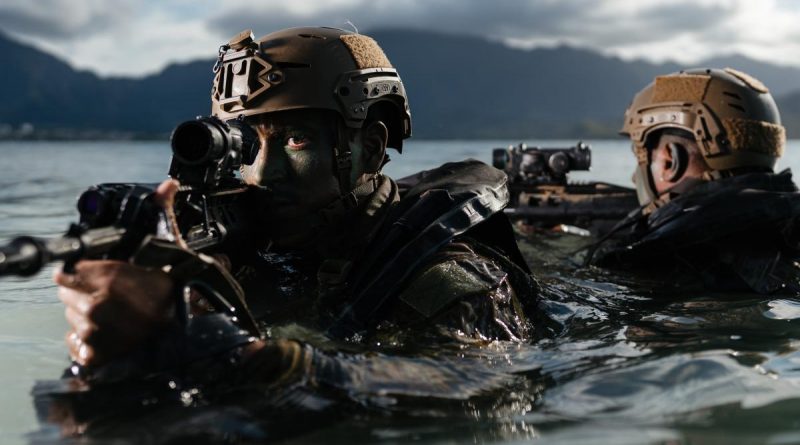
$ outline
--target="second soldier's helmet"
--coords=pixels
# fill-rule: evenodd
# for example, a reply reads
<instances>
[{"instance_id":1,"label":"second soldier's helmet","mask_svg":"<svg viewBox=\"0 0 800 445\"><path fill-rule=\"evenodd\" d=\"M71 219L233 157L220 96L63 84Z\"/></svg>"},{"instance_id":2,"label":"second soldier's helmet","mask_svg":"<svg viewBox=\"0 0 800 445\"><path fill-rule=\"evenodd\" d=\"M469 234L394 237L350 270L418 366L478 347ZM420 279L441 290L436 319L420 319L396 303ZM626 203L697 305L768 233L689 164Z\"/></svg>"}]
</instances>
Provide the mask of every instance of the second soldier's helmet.
<instances>
[{"instance_id":1,"label":"second soldier's helmet","mask_svg":"<svg viewBox=\"0 0 800 445\"><path fill-rule=\"evenodd\" d=\"M785 143L785 133L775 101L763 83L744 73L726 67L726 69L693 69L658 77L636 95L626 111L621 134L630 136L641 171L649 164L647 148L648 138L659 130L673 128L684 130L693 135L708 166L715 172L725 172L748 168L773 169L778 158L783 154ZM654 195L653 190L648 190L648 195Z\"/></svg>"},{"instance_id":2,"label":"second soldier's helmet","mask_svg":"<svg viewBox=\"0 0 800 445\"><path fill-rule=\"evenodd\" d=\"M331 110L339 114L348 128L360 128L366 119L369 107L378 102L388 102L395 107L396 122L389 122L389 146L401 150L402 140L411 134L410 113L406 93L398 74L376 42L371 37L338 29L309 27L287 29L275 32L255 40L250 30L245 30L220 48L212 92L212 114L224 120L286 110L305 109Z\"/></svg>"}]
</instances>

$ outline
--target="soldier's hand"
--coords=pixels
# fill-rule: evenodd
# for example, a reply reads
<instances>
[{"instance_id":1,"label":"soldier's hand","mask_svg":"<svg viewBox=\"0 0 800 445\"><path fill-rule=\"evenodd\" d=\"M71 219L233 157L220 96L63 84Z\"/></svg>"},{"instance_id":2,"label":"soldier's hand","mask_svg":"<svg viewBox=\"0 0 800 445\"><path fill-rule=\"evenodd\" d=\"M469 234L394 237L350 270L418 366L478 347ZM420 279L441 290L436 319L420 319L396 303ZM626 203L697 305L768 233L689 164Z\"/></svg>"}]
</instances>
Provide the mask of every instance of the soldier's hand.
<instances>
[{"instance_id":1,"label":"soldier's hand","mask_svg":"<svg viewBox=\"0 0 800 445\"><path fill-rule=\"evenodd\" d=\"M175 301L173 295L173 282L167 274L160 270L151 270L120 261L105 260L86 261L76 263L74 273L68 274L60 270L55 273L54 280L59 286L58 297L65 305L65 316L70 326L65 338L71 358L82 365L89 366L101 365L115 358L129 354L169 323L174 322ZM169 212L179 185L176 181L165 181L159 186L154 199Z\"/></svg>"},{"instance_id":2,"label":"soldier's hand","mask_svg":"<svg viewBox=\"0 0 800 445\"><path fill-rule=\"evenodd\" d=\"M60 271L56 273L54 279L59 286L58 297L66 306L65 315L71 329L65 337L71 358L82 365L93 366L101 365L115 358L129 354L166 325L174 321L173 283L167 274L159 270L150 270L119 261L102 260L98 261L82 261L76 264L74 275Z\"/></svg>"}]
</instances>

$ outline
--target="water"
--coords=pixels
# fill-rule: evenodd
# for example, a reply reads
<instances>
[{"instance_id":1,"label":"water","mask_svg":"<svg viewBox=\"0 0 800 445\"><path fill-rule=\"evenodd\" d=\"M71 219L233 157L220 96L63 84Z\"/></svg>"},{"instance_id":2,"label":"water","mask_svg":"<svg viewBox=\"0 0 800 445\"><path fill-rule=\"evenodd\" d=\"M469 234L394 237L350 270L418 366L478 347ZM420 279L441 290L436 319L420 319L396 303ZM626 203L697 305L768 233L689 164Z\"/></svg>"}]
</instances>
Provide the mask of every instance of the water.
<instances>
[{"instance_id":1,"label":"water","mask_svg":"<svg viewBox=\"0 0 800 445\"><path fill-rule=\"evenodd\" d=\"M539 437L548 443L798 443L800 434L800 300L746 295L668 295L616 276L597 271L577 270L562 258L581 241L574 238L543 236L521 247L547 290L549 312L566 328L563 335L531 345L493 345L475 353L478 360L495 363L497 369L518 373L503 380L502 387L464 402L412 400L388 412L343 417L307 432L303 420L299 421L305 442L337 441L403 443L411 441L456 443L475 442L523 443ZM0 241L20 233L48 236L60 234L75 217L75 196L92 183L128 181L153 182L164 178L168 160L166 144L151 142L34 143L0 142ZM5 278L0 283L0 444L27 443L32 437L56 440L59 432L38 425L29 392L35 380L55 379L67 363L62 337L67 327L47 270L31 280ZM397 178L447 161L471 157L490 162L491 149L519 141L410 141L386 168L387 174ZM634 162L626 141L593 141L593 171L573 174L573 179L593 179L628 185ZM800 141L791 141L781 165L800 172ZM565 146L576 141L530 141L528 145Z\"/></svg>"}]
</instances>

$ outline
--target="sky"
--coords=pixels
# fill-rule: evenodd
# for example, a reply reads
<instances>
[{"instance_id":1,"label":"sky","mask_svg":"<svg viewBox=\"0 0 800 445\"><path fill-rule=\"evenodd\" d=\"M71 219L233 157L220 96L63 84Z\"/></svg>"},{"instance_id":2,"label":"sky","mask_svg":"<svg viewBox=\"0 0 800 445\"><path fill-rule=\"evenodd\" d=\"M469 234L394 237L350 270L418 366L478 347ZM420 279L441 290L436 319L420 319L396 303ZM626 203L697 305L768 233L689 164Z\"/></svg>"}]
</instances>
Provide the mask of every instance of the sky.
<instances>
[{"instance_id":1,"label":"sky","mask_svg":"<svg viewBox=\"0 0 800 445\"><path fill-rule=\"evenodd\" d=\"M257 36L290 26L330 26L357 30L368 34L370 29L401 28L436 30L447 33L477 35L523 48L568 44L628 59L642 59L655 62L672 61L688 65L713 56L738 53L763 61L784 65L800 66L800 0L408 0L216 0L3 0L0 4L0 31L55 55L77 68L91 70L103 76L141 76L158 72L168 64L215 57L218 46L243 29L251 28Z\"/></svg>"}]
</instances>

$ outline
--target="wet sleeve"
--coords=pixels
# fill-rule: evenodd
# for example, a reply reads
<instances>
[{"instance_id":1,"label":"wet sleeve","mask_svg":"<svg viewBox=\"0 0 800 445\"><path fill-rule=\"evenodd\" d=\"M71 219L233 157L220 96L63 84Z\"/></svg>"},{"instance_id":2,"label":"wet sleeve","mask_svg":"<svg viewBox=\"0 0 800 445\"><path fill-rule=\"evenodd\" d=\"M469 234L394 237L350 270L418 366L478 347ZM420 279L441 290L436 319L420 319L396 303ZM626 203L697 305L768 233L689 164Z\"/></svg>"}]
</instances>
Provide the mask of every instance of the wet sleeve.
<instances>
[{"instance_id":1,"label":"wet sleeve","mask_svg":"<svg viewBox=\"0 0 800 445\"><path fill-rule=\"evenodd\" d=\"M475 245L465 242L456 242L448 245L417 271L399 295L398 303L393 309L395 316L377 328L377 332L362 345L370 352L354 352L339 350L324 350L308 344L286 340L270 341L268 346L244 362L245 380L265 382L277 389L325 395L334 402L353 401L358 404L373 403L385 397L427 397L461 400L501 387L514 379L515 365L508 352L518 349L519 342L527 340L531 329L519 302L521 283L501 261L479 252ZM530 296L533 291L532 287L524 294Z\"/></svg>"},{"instance_id":2,"label":"wet sleeve","mask_svg":"<svg viewBox=\"0 0 800 445\"><path fill-rule=\"evenodd\" d=\"M377 352L360 353L324 351L309 345L280 339L280 347L267 346L243 363L243 382L267 384L271 389L264 394L294 393L314 394L315 400L325 399L329 403L353 402L361 406L375 404L394 404L396 397L428 398L463 400L506 385L515 378L516 365L509 355L510 351L519 350L511 343L494 344L492 348L468 347L446 348L431 352L408 355Z\"/></svg>"},{"instance_id":3,"label":"wet sleeve","mask_svg":"<svg viewBox=\"0 0 800 445\"><path fill-rule=\"evenodd\" d=\"M524 300L531 300L536 297L536 283L528 276L520 279L519 275L526 274L499 260L478 252L474 245L467 242L456 242L448 245L414 275L399 297L397 316L404 319L402 323L418 327L436 335L458 340L493 340L524 341L528 339L533 328L523 309Z\"/></svg>"}]
</instances>

